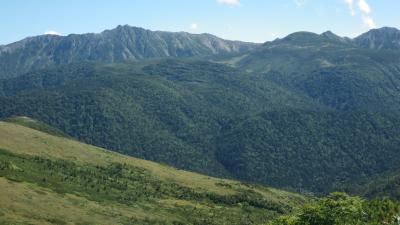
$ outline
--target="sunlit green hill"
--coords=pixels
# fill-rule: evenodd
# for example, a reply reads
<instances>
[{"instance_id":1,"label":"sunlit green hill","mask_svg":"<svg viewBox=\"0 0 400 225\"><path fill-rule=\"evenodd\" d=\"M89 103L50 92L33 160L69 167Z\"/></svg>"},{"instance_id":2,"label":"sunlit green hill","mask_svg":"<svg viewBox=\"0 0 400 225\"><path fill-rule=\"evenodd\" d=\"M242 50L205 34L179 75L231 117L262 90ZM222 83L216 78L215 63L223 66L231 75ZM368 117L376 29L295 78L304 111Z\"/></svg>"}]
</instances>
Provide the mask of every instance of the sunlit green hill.
<instances>
[{"instance_id":1,"label":"sunlit green hill","mask_svg":"<svg viewBox=\"0 0 400 225\"><path fill-rule=\"evenodd\" d=\"M0 223L5 224L262 224L277 216L291 212L296 207L305 202L306 198L300 195L270 188L245 184L231 180L219 179L175 169L171 167L122 155L66 138L39 131L42 126L38 121L34 129L22 125L35 124L34 120L21 116L8 122L0 122Z\"/></svg>"}]
</instances>

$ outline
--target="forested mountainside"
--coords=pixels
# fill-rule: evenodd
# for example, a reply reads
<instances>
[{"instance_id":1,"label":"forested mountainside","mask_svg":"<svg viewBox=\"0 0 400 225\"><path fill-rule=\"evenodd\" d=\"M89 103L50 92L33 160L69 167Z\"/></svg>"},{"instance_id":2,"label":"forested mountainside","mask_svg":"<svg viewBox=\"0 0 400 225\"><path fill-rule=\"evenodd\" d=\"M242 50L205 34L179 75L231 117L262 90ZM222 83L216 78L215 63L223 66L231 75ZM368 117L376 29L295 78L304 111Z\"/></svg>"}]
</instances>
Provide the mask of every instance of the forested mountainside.
<instances>
[{"instance_id":1,"label":"forested mountainside","mask_svg":"<svg viewBox=\"0 0 400 225\"><path fill-rule=\"evenodd\" d=\"M176 167L218 176L238 178L242 180L275 186L322 193L331 191L333 185L356 178L365 177L399 168L399 120L395 111L395 101L373 103L360 107L349 104L348 108L336 107L306 92L267 78L263 73L247 72L221 64L204 61L171 59L106 65L92 63L76 64L31 72L16 78L1 81L1 117L6 118L15 115L24 115L41 120L80 140L126 154L172 165ZM382 97L368 89L361 94L370 98ZM352 91L352 85L340 87ZM331 98L338 98L333 91ZM358 79L367 81L363 76Z\"/></svg>"},{"instance_id":2,"label":"forested mountainside","mask_svg":"<svg viewBox=\"0 0 400 225\"><path fill-rule=\"evenodd\" d=\"M25 39L5 46L0 46L0 78L17 76L22 73L35 69L39 69L54 65L58 65L86 61L95 61L107 63L137 60L149 58L176 57L206 56L216 54L223 54L242 53L254 48L257 44L235 41L228 41L209 34L191 34L183 32L172 32L152 31L141 28L124 25L111 30L107 30L101 33L77 34L73 34L66 36L46 35L31 37Z\"/></svg>"},{"instance_id":3,"label":"forested mountainside","mask_svg":"<svg viewBox=\"0 0 400 225\"><path fill-rule=\"evenodd\" d=\"M14 115L27 115L55 126L66 133L83 141L151 160L168 163L181 168L222 175L228 175L223 166L215 160L215 146L219 132L233 118L239 115L270 108L291 107L310 105L300 98L279 87L256 77L252 78L237 70L223 65L201 61L164 60L146 65L134 64L96 65L95 64L71 65L49 70L35 72L10 80L5 80L2 86L4 95L0 100L2 105L1 116L5 118Z\"/></svg>"},{"instance_id":4,"label":"forested mountainside","mask_svg":"<svg viewBox=\"0 0 400 225\"><path fill-rule=\"evenodd\" d=\"M346 41L328 36L302 32L293 34L283 39L268 43L242 58L236 65L241 68L245 68L264 75L266 79L299 93L304 94L325 105L342 111L361 110L370 111L398 112L400 103L400 50L381 50L357 48Z\"/></svg>"},{"instance_id":5,"label":"forested mountainside","mask_svg":"<svg viewBox=\"0 0 400 225\"><path fill-rule=\"evenodd\" d=\"M351 194L365 197L370 199L377 198L388 198L398 200L400 200L400 174L399 170L391 170L366 178L358 178L350 182L338 185L335 189L346 192Z\"/></svg>"}]
</instances>

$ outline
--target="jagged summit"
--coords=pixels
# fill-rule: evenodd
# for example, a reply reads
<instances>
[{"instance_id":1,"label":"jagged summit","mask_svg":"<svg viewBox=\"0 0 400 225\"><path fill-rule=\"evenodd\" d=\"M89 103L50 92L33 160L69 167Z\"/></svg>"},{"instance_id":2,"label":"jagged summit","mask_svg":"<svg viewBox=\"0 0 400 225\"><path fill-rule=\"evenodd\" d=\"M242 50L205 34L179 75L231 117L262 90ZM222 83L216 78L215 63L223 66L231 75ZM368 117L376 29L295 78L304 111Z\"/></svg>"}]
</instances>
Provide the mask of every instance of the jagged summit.
<instances>
[{"instance_id":1,"label":"jagged summit","mask_svg":"<svg viewBox=\"0 0 400 225\"><path fill-rule=\"evenodd\" d=\"M193 34L182 32L173 32L153 31L142 28L123 25L110 30L106 30L100 33L75 34L71 34L67 36L43 35L32 37L4 46L0 48L0 78L5 77L12 77L33 69L40 69L52 65L57 65L85 61L95 61L107 63L119 62L152 58L205 56L219 54L225 54L245 52L254 48L257 44L235 41L229 41L207 34Z\"/></svg>"}]
</instances>

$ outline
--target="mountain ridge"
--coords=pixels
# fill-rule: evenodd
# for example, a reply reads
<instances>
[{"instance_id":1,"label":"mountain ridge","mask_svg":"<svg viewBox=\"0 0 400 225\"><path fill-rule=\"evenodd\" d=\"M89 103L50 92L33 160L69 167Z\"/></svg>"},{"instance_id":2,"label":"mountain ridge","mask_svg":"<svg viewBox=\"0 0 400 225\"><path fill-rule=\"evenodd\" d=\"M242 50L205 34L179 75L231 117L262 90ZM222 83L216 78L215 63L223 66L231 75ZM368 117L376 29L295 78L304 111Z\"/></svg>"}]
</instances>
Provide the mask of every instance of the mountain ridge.
<instances>
[{"instance_id":1,"label":"mountain ridge","mask_svg":"<svg viewBox=\"0 0 400 225\"><path fill-rule=\"evenodd\" d=\"M138 27L126 25L120 25L113 29L105 30L99 33L71 34L66 36L50 35L42 35L30 37L7 45L0 46L0 78L14 77L34 69L41 69L53 65L57 65L87 61L95 61L105 63L111 63L152 58L175 57L203 57L230 54L242 55L257 50L257 46L273 45L287 41L299 41L299 45L310 43L314 40L325 42L327 41L340 43L349 47L377 49L400 50L400 31L396 28L383 28L371 30L353 39L339 36L330 31L319 34L308 32L295 32L283 38L261 44L248 42L225 40L214 35L206 33L196 34L185 32L154 31Z\"/></svg>"},{"instance_id":2,"label":"mountain ridge","mask_svg":"<svg viewBox=\"0 0 400 225\"><path fill-rule=\"evenodd\" d=\"M374 49L392 49L393 51L393 46L384 44L394 42L396 51L400 48L400 30L394 27L381 27L383 28L372 29L353 38L338 35L329 30L319 34L314 32L306 31L302 31L294 32L282 38L278 38L274 40L263 43L263 45L269 45L273 44L277 42L286 41L294 41L304 39L310 41L318 39L325 38L325 42L326 41L330 40L344 43L354 47ZM376 38L380 38L378 43L380 44L374 43Z\"/></svg>"},{"instance_id":3,"label":"mountain ridge","mask_svg":"<svg viewBox=\"0 0 400 225\"><path fill-rule=\"evenodd\" d=\"M361 47L373 49L386 49L399 50L400 48L400 32L397 28L391 27L384 27L377 29L373 29L365 33L360 35L353 40Z\"/></svg>"},{"instance_id":4,"label":"mountain ridge","mask_svg":"<svg viewBox=\"0 0 400 225\"><path fill-rule=\"evenodd\" d=\"M100 33L74 34L66 36L48 35L44 35L26 38L20 41L0 47L0 77L12 77L33 69L40 69L52 65L68 64L73 62L94 61L109 63L150 58L206 56L216 54L226 54L246 52L258 45L253 43L225 40L209 34L192 34L184 32L174 32L152 31L142 28L126 26L119 26L111 30L106 30Z\"/></svg>"}]
</instances>

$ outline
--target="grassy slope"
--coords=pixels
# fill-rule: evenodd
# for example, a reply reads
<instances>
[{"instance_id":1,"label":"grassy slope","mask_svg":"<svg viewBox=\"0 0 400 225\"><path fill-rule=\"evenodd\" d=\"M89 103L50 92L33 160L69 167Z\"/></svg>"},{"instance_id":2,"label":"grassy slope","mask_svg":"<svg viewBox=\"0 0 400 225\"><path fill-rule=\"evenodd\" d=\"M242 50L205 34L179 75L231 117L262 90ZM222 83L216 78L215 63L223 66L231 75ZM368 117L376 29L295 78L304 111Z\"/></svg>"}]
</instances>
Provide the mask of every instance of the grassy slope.
<instances>
[{"instance_id":1,"label":"grassy slope","mask_svg":"<svg viewBox=\"0 0 400 225\"><path fill-rule=\"evenodd\" d=\"M11 222L20 223L47 224L61 224L65 221L72 221L90 222L94 224L114 224L118 222L119 217L114 216L120 214L134 216L145 215L145 212L138 210L133 210L123 206L119 205L106 206L72 194L61 195L49 189L41 187L37 185L29 183L23 183L10 181L5 178L0 178L0 186L2 191L0 194L0 223L7 223Z\"/></svg>"},{"instance_id":2,"label":"grassy slope","mask_svg":"<svg viewBox=\"0 0 400 225\"><path fill-rule=\"evenodd\" d=\"M37 130L56 136L70 138L69 135L66 134L58 129L57 129L46 124L30 118L28 117L20 116L16 116L14 117L8 118L4 121L7 122L8 122L21 125L27 127Z\"/></svg>"},{"instance_id":3,"label":"grassy slope","mask_svg":"<svg viewBox=\"0 0 400 225\"><path fill-rule=\"evenodd\" d=\"M124 221L143 223L170 222L174 221L191 224L195 224L190 217L195 215L200 216L217 214L222 220L226 216L225 222L230 218L239 221L241 215L249 214L254 224L261 223L280 214L271 209L259 208L251 206L245 207L240 203L230 205L202 199L196 200L188 198L170 197L155 197L150 201L140 201L129 204L112 200L98 201L88 193L84 194L80 192L62 193L51 186L47 186L41 182L24 181L21 177L18 182L1 177L0 182L1 190L7 190L0 193L0 223L6 221L40 224L58 224L68 221L75 223L79 222L97 224L115 224ZM0 122L0 148L12 154L13 159L20 157L24 163L19 166L28 165L32 156L53 160L58 159L73 163L76 167L105 166L114 163L122 163L135 168L143 169L159 183L167 182L172 183L178 187L186 187L197 193L206 193L217 196L235 196L238 192L245 193L258 193L260 198L273 204L281 206L286 209L296 206L305 201L304 197L294 194L274 189L242 184L235 181L213 178L194 173L179 170L166 166L125 156L66 138L50 135L46 133L16 124L7 122ZM200 213L190 215L187 209L196 207ZM218 223L211 218L210 223ZM2 155L4 161L7 155ZM49 171L43 171L44 174Z\"/></svg>"}]
</instances>

